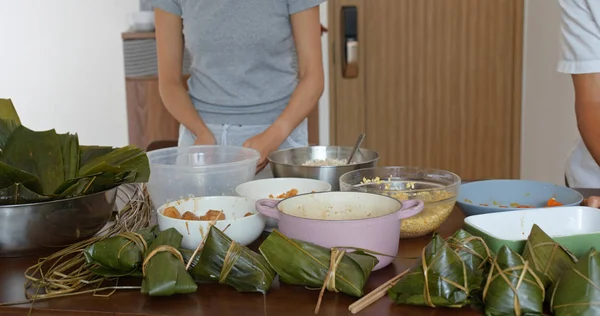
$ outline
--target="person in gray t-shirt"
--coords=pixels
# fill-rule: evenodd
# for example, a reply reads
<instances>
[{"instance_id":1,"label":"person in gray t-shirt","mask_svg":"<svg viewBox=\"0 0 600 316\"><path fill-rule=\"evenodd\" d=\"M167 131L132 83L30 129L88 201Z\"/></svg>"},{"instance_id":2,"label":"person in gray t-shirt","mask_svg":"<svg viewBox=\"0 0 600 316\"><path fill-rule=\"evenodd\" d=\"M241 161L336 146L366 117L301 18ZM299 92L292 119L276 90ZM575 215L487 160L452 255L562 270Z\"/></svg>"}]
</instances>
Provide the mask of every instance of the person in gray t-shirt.
<instances>
[{"instance_id":1,"label":"person in gray t-shirt","mask_svg":"<svg viewBox=\"0 0 600 316\"><path fill-rule=\"evenodd\" d=\"M324 88L321 42L322 29L319 18L319 5L323 0L149 0L155 11L160 93L165 105L174 118L181 123L179 139L179 145L205 144L217 144L250 147L260 151L259 171L267 164L267 156L277 149L308 145L306 118L317 104ZM191 56L190 78L187 92L183 81L181 69L184 44Z\"/></svg>"}]
</instances>

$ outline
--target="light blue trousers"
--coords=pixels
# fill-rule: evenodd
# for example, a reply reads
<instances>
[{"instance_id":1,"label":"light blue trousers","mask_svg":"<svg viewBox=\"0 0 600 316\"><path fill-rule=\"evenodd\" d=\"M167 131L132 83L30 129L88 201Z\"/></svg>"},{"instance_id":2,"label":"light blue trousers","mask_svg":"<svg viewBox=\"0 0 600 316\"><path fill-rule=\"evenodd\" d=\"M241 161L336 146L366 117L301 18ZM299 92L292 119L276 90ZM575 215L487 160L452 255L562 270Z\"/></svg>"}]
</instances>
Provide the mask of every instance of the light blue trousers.
<instances>
[{"instance_id":1,"label":"light blue trousers","mask_svg":"<svg viewBox=\"0 0 600 316\"><path fill-rule=\"evenodd\" d=\"M270 126L268 125L249 125L207 124L207 126L214 135L217 145L232 146L241 146L246 140L263 132ZM308 146L308 129L307 120L305 119L289 136L278 149L284 149ZM182 125L180 124L178 146L190 146L194 144L195 139L195 135ZM258 179L268 178L272 177L272 173L268 165L255 177Z\"/></svg>"}]
</instances>

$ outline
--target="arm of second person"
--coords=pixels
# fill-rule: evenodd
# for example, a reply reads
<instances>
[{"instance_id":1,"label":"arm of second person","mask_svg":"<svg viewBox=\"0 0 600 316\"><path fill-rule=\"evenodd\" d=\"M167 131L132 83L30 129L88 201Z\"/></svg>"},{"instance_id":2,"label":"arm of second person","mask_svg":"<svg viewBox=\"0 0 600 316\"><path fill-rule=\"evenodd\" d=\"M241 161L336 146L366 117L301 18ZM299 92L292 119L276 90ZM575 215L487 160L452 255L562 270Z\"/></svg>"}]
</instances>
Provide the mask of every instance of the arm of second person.
<instances>
[{"instance_id":1,"label":"arm of second person","mask_svg":"<svg viewBox=\"0 0 600 316\"><path fill-rule=\"evenodd\" d=\"M215 144L214 137L195 109L190 97L185 88L182 76L183 45L182 24L182 19L176 15L157 8L155 12L156 35L158 62L159 84L160 95L165 106L172 116L194 134L196 138L195 144L200 145L208 145Z\"/></svg>"},{"instance_id":2,"label":"arm of second person","mask_svg":"<svg viewBox=\"0 0 600 316\"><path fill-rule=\"evenodd\" d=\"M575 109L578 128L584 143L595 161L600 165L600 73L594 73L590 74L578 74L572 75L575 92Z\"/></svg>"}]
</instances>

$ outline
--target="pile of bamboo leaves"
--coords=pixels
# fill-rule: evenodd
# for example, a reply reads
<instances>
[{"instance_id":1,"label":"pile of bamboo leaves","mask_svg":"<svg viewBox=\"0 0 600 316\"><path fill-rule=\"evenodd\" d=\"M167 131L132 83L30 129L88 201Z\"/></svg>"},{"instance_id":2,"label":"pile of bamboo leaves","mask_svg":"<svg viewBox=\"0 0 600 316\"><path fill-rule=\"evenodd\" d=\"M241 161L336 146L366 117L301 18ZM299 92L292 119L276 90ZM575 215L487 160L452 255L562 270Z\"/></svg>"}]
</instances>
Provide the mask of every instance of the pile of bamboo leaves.
<instances>
[{"instance_id":1,"label":"pile of bamboo leaves","mask_svg":"<svg viewBox=\"0 0 600 316\"><path fill-rule=\"evenodd\" d=\"M117 148L98 146L81 146L77 134L59 134L55 130L41 131L33 131L22 125L19 117L10 99L0 99L0 205L9 205L42 202L82 196L114 188L122 184L133 183L142 183L148 181L150 171L147 156L143 150L132 146Z\"/></svg>"}]
</instances>

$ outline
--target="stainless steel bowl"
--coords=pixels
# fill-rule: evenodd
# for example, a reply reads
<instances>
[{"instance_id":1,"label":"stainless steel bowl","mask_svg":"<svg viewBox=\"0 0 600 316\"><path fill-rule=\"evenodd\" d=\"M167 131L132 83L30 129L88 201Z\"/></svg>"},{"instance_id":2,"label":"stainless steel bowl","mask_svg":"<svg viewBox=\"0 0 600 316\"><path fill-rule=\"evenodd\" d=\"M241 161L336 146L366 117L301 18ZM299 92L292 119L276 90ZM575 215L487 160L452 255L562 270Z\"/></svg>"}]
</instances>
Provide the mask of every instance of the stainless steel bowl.
<instances>
[{"instance_id":1,"label":"stainless steel bowl","mask_svg":"<svg viewBox=\"0 0 600 316\"><path fill-rule=\"evenodd\" d=\"M311 146L289 149L285 149L274 152L268 157L273 174L275 178L288 177L307 178L316 179L328 182L332 187L332 191L339 191L339 179L342 174L352 171L365 168L376 167L379 159L379 154L375 151L361 148L355 156L353 164L349 165L335 166L303 166L304 163L313 159L319 159L324 160L329 158L336 159L347 159L353 149L352 147L324 146Z\"/></svg>"},{"instance_id":2,"label":"stainless steel bowl","mask_svg":"<svg viewBox=\"0 0 600 316\"><path fill-rule=\"evenodd\" d=\"M83 240L98 233L106 224L115 208L115 204L117 193L117 188L77 198L38 203L17 205L6 205L0 206L0 257L19 257L52 252L76 242Z\"/></svg>"}]
</instances>

